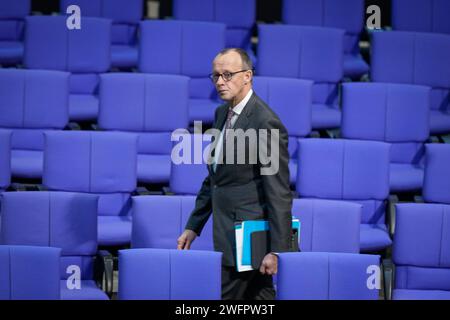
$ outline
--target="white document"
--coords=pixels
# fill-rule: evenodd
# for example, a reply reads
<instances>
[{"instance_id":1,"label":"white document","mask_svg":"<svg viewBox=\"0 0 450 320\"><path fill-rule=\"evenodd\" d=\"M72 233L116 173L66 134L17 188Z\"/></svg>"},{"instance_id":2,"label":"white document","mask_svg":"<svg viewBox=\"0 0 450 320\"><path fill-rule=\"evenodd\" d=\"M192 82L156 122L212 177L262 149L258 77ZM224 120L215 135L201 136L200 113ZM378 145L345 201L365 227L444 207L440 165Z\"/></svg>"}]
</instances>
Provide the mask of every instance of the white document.
<instances>
[{"instance_id":1,"label":"white document","mask_svg":"<svg viewBox=\"0 0 450 320\"><path fill-rule=\"evenodd\" d=\"M253 270L252 266L250 265L242 265L242 261L243 243L243 236L245 225L245 223L242 223L241 226L235 226L236 247L236 254L237 262L236 260L237 266L237 271L240 272L249 271Z\"/></svg>"}]
</instances>

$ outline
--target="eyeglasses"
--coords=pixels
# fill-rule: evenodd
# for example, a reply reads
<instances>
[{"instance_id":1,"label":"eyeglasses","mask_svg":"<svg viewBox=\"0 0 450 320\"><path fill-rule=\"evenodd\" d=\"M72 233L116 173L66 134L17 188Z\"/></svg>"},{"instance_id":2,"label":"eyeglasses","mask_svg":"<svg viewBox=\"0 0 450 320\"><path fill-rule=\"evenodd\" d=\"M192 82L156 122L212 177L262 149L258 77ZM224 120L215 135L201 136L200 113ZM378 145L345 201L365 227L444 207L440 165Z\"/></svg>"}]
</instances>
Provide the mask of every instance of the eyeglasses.
<instances>
[{"instance_id":1,"label":"eyeglasses","mask_svg":"<svg viewBox=\"0 0 450 320\"><path fill-rule=\"evenodd\" d=\"M215 83L218 81L221 76L222 76L223 80L227 82L230 81L235 74L248 71L252 71L249 69L245 69L247 70L242 70L234 72L225 72L221 74L219 73L213 73L209 75L209 78Z\"/></svg>"}]
</instances>

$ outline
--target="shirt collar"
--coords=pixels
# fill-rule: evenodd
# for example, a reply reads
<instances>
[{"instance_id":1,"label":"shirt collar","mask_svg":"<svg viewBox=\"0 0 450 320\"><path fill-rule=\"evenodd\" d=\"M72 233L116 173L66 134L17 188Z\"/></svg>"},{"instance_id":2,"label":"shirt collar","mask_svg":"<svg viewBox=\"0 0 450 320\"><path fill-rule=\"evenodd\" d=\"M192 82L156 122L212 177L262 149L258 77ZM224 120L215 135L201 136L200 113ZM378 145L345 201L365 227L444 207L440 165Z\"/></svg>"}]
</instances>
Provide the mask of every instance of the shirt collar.
<instances>
[{"instance_id":1,"label":"shirt collar","mask_svg":"<svg viewBox=\"0 0 450 320\"><path fill-rule=\"evenodd\" d=\"M253 93L253 91L251 88L249 91L242 101L236 105L233 109L234 113L238 115L240 115L242 111L250 99Z\"/></svg>"}]
</instances>

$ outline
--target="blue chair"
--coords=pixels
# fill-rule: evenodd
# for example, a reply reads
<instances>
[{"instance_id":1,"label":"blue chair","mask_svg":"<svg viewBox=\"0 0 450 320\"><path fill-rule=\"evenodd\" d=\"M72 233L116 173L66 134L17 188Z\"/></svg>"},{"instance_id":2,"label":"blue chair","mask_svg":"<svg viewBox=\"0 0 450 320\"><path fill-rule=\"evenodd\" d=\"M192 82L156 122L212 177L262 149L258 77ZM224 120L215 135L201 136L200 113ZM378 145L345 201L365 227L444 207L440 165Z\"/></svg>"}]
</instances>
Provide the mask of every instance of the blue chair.
<instances>
[{"instance_id":1,"label":"blue chair","mask_svg":"<svg viewBox=\"0 0 450 320\"><path fill-rule=\"evenodd\" d=\"M343 114L342 118L341 137L348 139L383 141L391 144L390 159L390 192L402 192L421 191L423 182L423 166L425 150L424 144L429 137L429 116L430 88L421 86L401 84L367 83L345 83L342 88L342 110Z\"/></svg>"},{"instance_id":2,"label":"blue chair","mask_svg":"<svg viewBox=\"0 0 450 320\"><path fill-rule=\"evenodd\" d=\"M448 165L450 158L450 145L446 144L426 144L426 155L424 177L424 182L422 195L425 202L433 203L450 204L450 169Z\"/></svg>"},{"instance_id":3,"label":"blue chair","mask_svg":"<svg viewBox=\"0 0 450 320\"><path fill-rule=\"evenodd\" d=\"M351 78L359 78L363 75L368 73L369 67L360 54L359 45L359 37L364 27L365 7L364 0L347 0L343 1L325 0L283 0L282 5L282 19L283 23L293 25L314 26L336 28L345 30L344 47L344 75Z\"/></svg>"},{"instance_id":4,"label":"blue chair","mask_svg":"<svg viewBox=\"0 0 450 320\"><path fill-rule=\"evenodd\" d=\"M285 25L259 25L258 59L257 74L263 76L294 78L313 80L312 129L332 129L340 126L341 116L338 104L338 84L341 80L343 75L343 46L344 30L318 27L308 27Z\"/></svg>"},{"instance_id":5,"label":"blue chair","mask_svg":"<svg viewBox=\"0 0 450 320\"><path fill-rule=\"evenodd\" d=\"M372 40L371 77L373 81L380 82L398 83L424 85L431 87L430 124L430 128L431 134L444 134L450 132L450 101L449 97L450 91L450 62L447 58L450 54L450 35L444 34L421 33L403 32L398 31L394 32L373 32Z\"/></svg>"},{"instance_id":6,"label":"blue chair","mask_svg":"<svg viewBox=\"0 0 450 320\"><path fill-rule=\"evenodd\" d=\"M450 300L450 256L449 252L450 226L450 206L446 204L403 203L396 205L396 227L393 248L393 261L395 265L394 288L392 294L393 300Z\"/></svg>"},{"instance_id":7,"label":"blue chair","mask_svg":"<svg viewBox=\"0 0 450 320\"><path fill-rule=\"evenodd\" d=\"M221 103L218 99L214 86L208 76L211 72L212 61L215 57L225 46L225 25L220 23L184 21L165 21L158 20L141 22L140 28L141 32L139 71L145 73L158 73L190 76L189 105L189 118L191 122L196 120L211 124L214 119L214 111Z\"/></svg>"},{"instance_id":8,"label":"blue chair","mask_svg":"<svg viewBox=\"0 0 450 320\"><path fill-rule=\"evenodd\" d=\"M6 130L0 130L0 193L9 187L11 180L11 132Z\"/></svg>"},{"instance_id":9,"label":"blue chair","mask_svg":"<svg viewBox=\"0 0 450 320\"><path fill-rule=\"evenodd\" d=\"M60 11L63 16L70 5L77 5L80 7L82 16L104 18L112 20L111 47L111 67L127 68L136 67L138 62L138 28L140 20L143 18L143 11L144 5L143 0L60 0Z\"/></svg>"},{"instance_id":10,"label":"blue chair","mask_svg":"<svg viewBox=\"0 0 450 320\"><path fill-rule=\"evenodd\" d=\"M12 151L11 168L13 177L41 179L43 167L44 130L63 130L69 122L69 109L68 105L69 93L69 73L57 71L11 69L0 69L0 127L12 130Z\"/></svg>"},{"instance_id":11,"label":"blue chair","mask_svg":"<svg viewBox=\"0 0 450 320\"><path fill-rule=\"evenodd\" d=\"M247 50L250 56L254 58L254 54L251 50L251 42L252 30L255 24L256 18L256 0L178 0L173 1L173 15L175 19L180 20L206 21L213 22L218 22L226 24L226 47L238 47Z\"/></svg>"},{"instance_id":12,"label":"blue chair","mask_svg":"<svg viewBox=\"0 0 450 320\"><path fill-rule=\"evenodd\" d=\"M283 78L254 76L253 81L253 89L258 96L267 103L278 116L287 130L289 135L289 143L288 145L290 157L289 167L290 175L290 183L294 186L297 173L297 139L308 136L311 132L311 125L312 89L313 85L312 81Z\"/></svg>"},{"instance_id":13,"label":"blue chair","mask_svg":"<svg viewBox=\"0 0 450 320\"><path fill-rule=\"evenodd\" d=\"M99 94L100 104L98 123L100 129L107 130L135 132L139 135L138 146L138 163L137 174L139 182L150 183L168 183L170 178L171 158L170 158L172 147L171 135L174 130L188 127L188 112L189 78L184 76L169 75L113 73L101 75L100 90Z\"/></svg>"},{"instance_id":14,"label":"blue chair","mask_svg":"<svg viewBox=\"0 0 450 320\"><path fill-rule=\"evenodd\" d=\"M381 276L379 271L380 259L378 255L355 254L345 253L329 253L301 252L299 253L281 253L279 257L277 295L277 300L377 300L379 295L380 282L380 278L375 276ZM374 273L374 279L371 280L369 271Z\"/></svg>"},{"instance_id":15,"label":"blue chair","mask_svg":"<svg viewBox=\"0 0 450 320\"><path fill-rule=\"evenodd\" d=\"M98 101L97 94L99 82L99 73L108 72L110 65L111 20L97 18L83 17L81 30L69 30L66 25L66 16L34 16L26 18L26 30L24 64L27 69L43 69L65 71L70 72L69 119L75 121L91 121L97 119L98 109Z\"/></svg>"},{"instance_id":16,"label":"blue chair","mask_svg":"<svg viewBox=\"0 0 450 320\"><path fill-rule=\"evenodd\" d=\"M94 259L97 253L97 215L98 197L86 194L62 192L7 192L2 194L2 210L1 243L7 245L23 245L53 247L61 248L61 266L58 271L60 277L61 299L65 300L94 299L108 299L107 295L98 287L94 277ZM70 288L74 282L73 276L79 276L80 288Z\"/></svg>"},{"instance_id":17,"label":"blue chair","mask_svg":"<svg viewBox=\"0 0 450 320\"><path fill-rule=\"evenodd\" d=\"M447 13L450 9L450 3L445 0L392 0L391 4L392 18L392 27L394 30L405 31L424 32L443 33L450 34L450 23L447 17ZM420 20L416 18L420 16Z\"/></svg>"},{"instance_id":18,"label":"blue chair","mask_svg":"<svg viewBox=\"0 0 450 320\"><path fill-rule=\"evenodd\" d=\"M201 135L196 133L191 134L181 131L173 134L174 144L172 156L173 157L171 164L171 174L169 182L169 189L171 193L178 195L197 195L204 181L208 174L208 170L207 163L203 157L203 155L210 152L213 145L211 136L205 134ZM184 154L185 150L191 154ZM179 148L185 148L182 150Z\"/></svg>"},{"instance_id":19,"label":"blue chair","mask_svg":"<svg viewBox=\"0 0 450 320\"><path fill-rule=\"evenodd\" d=\"M387 209L389 192L389 144L375 141L362 141L339 139L299 139L299 151L297 185L296 189L300 198L315 198L356 202L362 205L362 212L360 230L360 251L365 252L371 252L383 250L392 244L386 222L391 226L392 215L386 217L385 213Z\"/></svg>"},{"instance_id":20,"label":"blue chair","mask_svg":"<svg viewBox=\"0 0 450 320\"><path fill-rule=\"evenodd\" d=\"M362 205L350 202L330 200L314 199L294 199L292 207L292 215L300 220L301 226L299 241L301 252L329 252L356 253L360 253L360 228L362 209Z\"/></svg>"},{"instance_id":21,"label":"blue chair","mask_svg":"<svg viewBox=\"0 0 450 320\"><path fill-rule=\"evenodd\" d=\"M133 198L133 209L132 248L155 248L172 249L177 247L177 240L183 231L192 211L195 206L195 201L196 197L192 196L138 196ZM204 227L200 236L196 238L191 247L194 250L203 250L214 251L212 232L212 217Z\"/></svg>"},{"instance_id":22,"label":"blue chair","mask_svg":"<svg viewBox=\"0 0 450 320\"><path fill-rule=\"evenodd\" d=\"M89 193L98 195L99 199L98 206L98 242L100 246L119 246L129 244L131 239L131 194L136 188L137 148L137 136L129 133L74 131L68 132L46 132L45 138L43 185L49 190Z\"/></svg>"},{"instance_id":23,"label":"blue chair","mask_svg":"<svg viewBox=\"0 0 450 320\"><path fill-rule=\"evenodd\" d=\"M60 278L59 274L61 249L29 246L0 245L0 275L0 300L60 300Z\"/></svg>"},{"instance_id":24,"label":"blue chair","mask_svg":"<svg viewBox=\"0 0 450 320\"><path fill-rule=\"evenodd\" d=\"M188 250L144 249L119 250L119 287L118 298L124 300L221 300L221 253L215 252Z\"/></svg>"},{"instance_id":25,"label":"blue chair","mask_svg":"<svg viewBox=\"0 0 450 320\"><path fill-rule=\"evenodd\" d=\"M26 16L30 14L31 8L31 0L19 0L15 1L0 1L0 65L7 65L5 66L20 64L22 61L24 50L23 42L24 24L25 26L24 20Z\"/></svg>"}]
</instances>

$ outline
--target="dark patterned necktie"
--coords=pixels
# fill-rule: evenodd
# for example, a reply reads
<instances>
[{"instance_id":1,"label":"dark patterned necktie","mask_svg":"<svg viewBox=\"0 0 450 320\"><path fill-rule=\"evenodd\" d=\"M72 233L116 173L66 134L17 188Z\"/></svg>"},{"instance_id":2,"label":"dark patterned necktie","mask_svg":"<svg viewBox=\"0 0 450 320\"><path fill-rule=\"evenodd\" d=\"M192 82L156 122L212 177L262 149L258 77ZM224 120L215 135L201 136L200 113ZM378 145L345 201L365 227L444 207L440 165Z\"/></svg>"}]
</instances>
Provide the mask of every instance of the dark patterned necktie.
<instances>
[{"instance_id":1,"label":"dark patterned necktie","mask_svg":"<svg viewBox=\"0 0 450 320\"><path fill-rule=\"evenodd\" d=\"M227 116L226 125L225 129L231 129L232 125L231 124L231 120L234 114L234 112L232 108L229 108L228 111Z\"/></svg>"}]
</instances>

